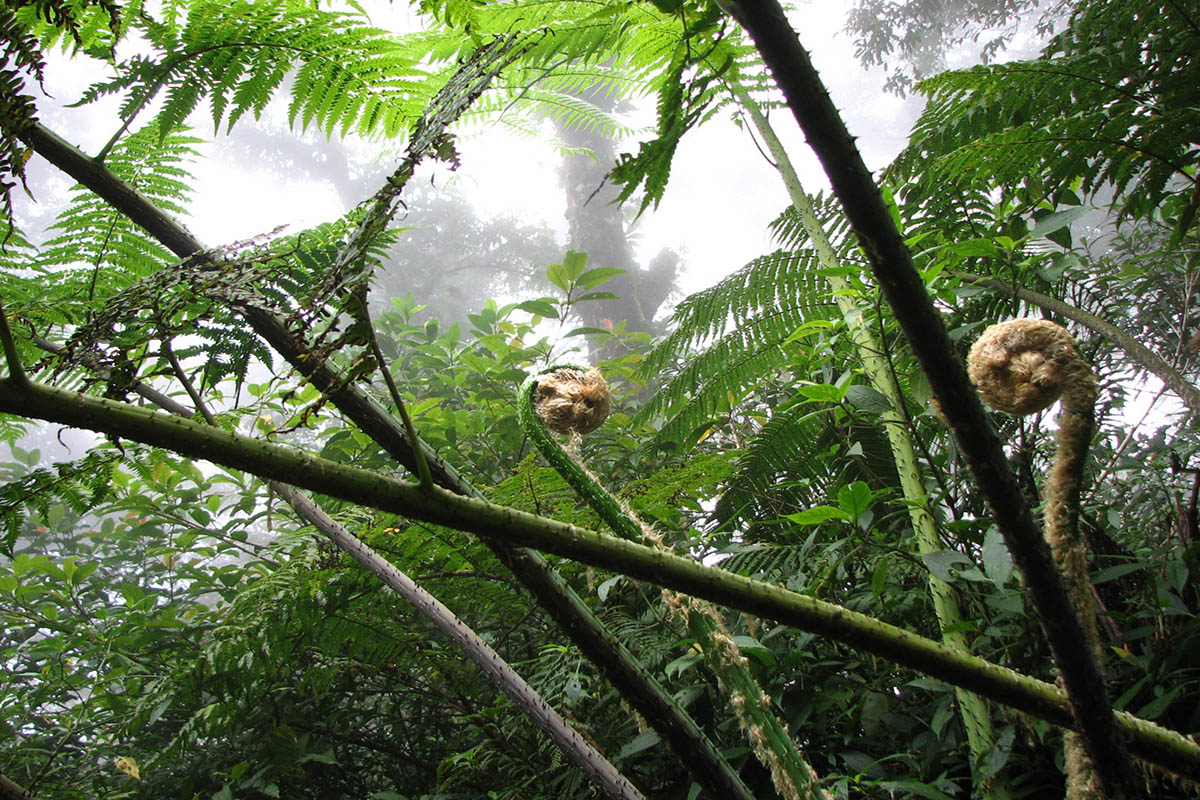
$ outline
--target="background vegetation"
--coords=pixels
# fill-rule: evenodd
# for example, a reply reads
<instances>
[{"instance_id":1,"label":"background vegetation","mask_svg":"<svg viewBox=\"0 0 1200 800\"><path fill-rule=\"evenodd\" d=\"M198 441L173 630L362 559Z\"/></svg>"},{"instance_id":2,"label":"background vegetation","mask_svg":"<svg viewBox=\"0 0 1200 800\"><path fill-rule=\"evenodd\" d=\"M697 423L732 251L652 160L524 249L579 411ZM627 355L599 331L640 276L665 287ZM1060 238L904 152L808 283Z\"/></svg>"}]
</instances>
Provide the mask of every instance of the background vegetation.
<instances>
[{"instance_id":1,"label":"background vegetation","mask_svg":"<svg viewBox=\"0 0 1200 800\"><path fill-rule=\"evenodd\" d=\"M648 3L421 2L428 29L401 37L378 29L352 4L36 0L1 10L0 114L7 225L0 288L17 353L34 380L98 396L209 416L216 426L392 477L417 460L352 399L369 398L394 421L402 397L442 487L589 529L605 524L532 450L517 418L516 390L528 373L565 357L597 363L615 392L613 416L581 446L586 465L678 553L865 614L1052 683L1055 664L1010 553L836 201L813 193L826 243L806 223L797 194L773 226L775 248L663 314L679 261L673 252L636 264L624 217L661 199L680 139L712 116L781 106L758 53L719 5L691 0ZM0 579L0 774L38 797L583 798L599 791L459 649L253 474L109 435L52 464L29 439L34 421L5 414ZM1185 2L1086 0L1055 4L960 2L934 39L913 39L936 3L862 4L849 19L863 62L888 64L893 86L928 98L905 151L880 177L890 208L951 336L963 352L988 323L1018 315L1066 323L1102 382L1081 507L1112 706L1190 736L1200 732L1196 370L1200 11ZM720 784L682 755L705 740L750 796L770 797L781 786L756 755L716 662L650 583L385 511L318 494L323 513L439 598L647 797L692 798ZM823 791L834 797L1062 797L1061 729L965 693L921 671L799 628L726 609L720 618ZM104 187L117 177L165 214L186 215L199 147L282 97L294 130L398 140L410 159L455 160L453 141L435 128L455 92L473 100L467 114L549 132L577 162L565 183L572 252L518 221L480 221L417 185L348 182L345 217L195 256ZM11 197L23 190L25 164L54 150L37 118L44 61L57 47L104 72L83 101L118 95L121 117L66 206L49 227L12 215ZM945 72L944 48L1005 27L1022 15L1041 14L1049 40L1038 58ZM1053 449L1054 413L992 417L1029 504L1038 506ZM611 670L624 657L699 734L680 745ZM618 156L618 104L641 94L656 98L655 131ZM399 200L424 207L447 236L430 247L396 213ZM584 617L615 638L607 658L577 638ZM1154 797L1189 796L1195 784L1144 773ZM287 135L262 143L303 168L307 150ZM497 73L476 98L460 86L475 62ZM539 579L582 601L578 611L547 600ZM900 429L915 461L897 460ZM293 337L270 338L267 318Z\"/></svg>"}]
</instances>

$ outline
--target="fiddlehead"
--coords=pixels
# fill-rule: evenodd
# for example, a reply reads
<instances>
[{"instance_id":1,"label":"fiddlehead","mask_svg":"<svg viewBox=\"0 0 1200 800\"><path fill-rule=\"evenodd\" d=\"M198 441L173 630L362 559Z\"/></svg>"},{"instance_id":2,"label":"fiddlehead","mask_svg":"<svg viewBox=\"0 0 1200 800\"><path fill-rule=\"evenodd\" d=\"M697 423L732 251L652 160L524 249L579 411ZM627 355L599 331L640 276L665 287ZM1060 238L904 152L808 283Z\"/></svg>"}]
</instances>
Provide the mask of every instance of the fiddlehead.
<instances>
[{"instance_id":1,"label":"fiddlehead","mask_svg":"<svg viewBox=\"0 0 1200 800\"><path fill-rule=\"evenodd\" d=\"M577 457L580 435L600 427L612 406L607 383L597 370L569 364L555 364L526 379L519 392L518 407L521 426L542 455L618 536L668 550L660 537L599 483ZM686 625L723 690L729 695L730 703L759 760L770 770L774 786L785 800L804 798L827 798L815 774L772 709L772 701L749 672L747 663L715 605L674 591L663 590L664 605ZM567 436L572 453L558 441L548 428Z\"/></svg>"},{"instance_id":2,"label":"fiddlehead","mask_svg":"<svg viewBox=\"0 0 1200 800\"><path fill-rule=\"evenodd\" d=\"M611 396L607 383L598 370L570 364L556 364L543 369L526 380L519 391L518 412L522 428L543 457L619 537L636 541L645 541L645 530L598 481L572 453L578 449L581 435L599 427L607 417L611 408ZM567 436L568 444L565 448L555 437L551 430Z\"/></svg>"},{"instance_id":3,"label":"fiddlehead","mask_svg":"<svg viewBox=\"0 0 1200 800\"><path fill-rule=\"evenodd\" d=\"M1083 471L1095 425L1094 406L1098 391L1097 379L1091 367L1080 356L1076 342L1064 327L1046 320L1018 319L990 326L973 345L968 356L968 372L983 401L993 408L1019 416L1041 411L1061 399L1055 458L1044 492L1044 535L1066 582L1093 658L1102 666L1102 660L1095 599L1088 571L1086 547L1078 524ZM1064 740L1068 778L1067 798L1102 797L1093 765L1085 752L1078 734L1067 731Z\"/></svg>"}]
</instances>

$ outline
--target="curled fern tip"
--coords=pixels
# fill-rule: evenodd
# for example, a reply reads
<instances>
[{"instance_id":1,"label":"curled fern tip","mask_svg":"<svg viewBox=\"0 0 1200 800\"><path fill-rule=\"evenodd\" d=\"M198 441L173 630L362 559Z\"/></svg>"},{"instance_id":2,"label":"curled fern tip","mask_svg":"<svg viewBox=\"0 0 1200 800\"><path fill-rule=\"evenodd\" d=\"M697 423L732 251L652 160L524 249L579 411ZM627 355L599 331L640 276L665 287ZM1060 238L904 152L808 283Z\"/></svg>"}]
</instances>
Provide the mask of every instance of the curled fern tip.
<instances>
[{"instance_id":1,"label":"curled fern tip","mask_svg":"<svg viewBox=\"0 0 1200 800\"><path fill-rule=\"evenodd\" d=\"M596 429L605 421L611 411L611 395L607 382L596 368L582 368L566 365L559 365L536 376L533 399L537 415L550 430L565 434L584 434Z\"/></svg>"}]
</instances>

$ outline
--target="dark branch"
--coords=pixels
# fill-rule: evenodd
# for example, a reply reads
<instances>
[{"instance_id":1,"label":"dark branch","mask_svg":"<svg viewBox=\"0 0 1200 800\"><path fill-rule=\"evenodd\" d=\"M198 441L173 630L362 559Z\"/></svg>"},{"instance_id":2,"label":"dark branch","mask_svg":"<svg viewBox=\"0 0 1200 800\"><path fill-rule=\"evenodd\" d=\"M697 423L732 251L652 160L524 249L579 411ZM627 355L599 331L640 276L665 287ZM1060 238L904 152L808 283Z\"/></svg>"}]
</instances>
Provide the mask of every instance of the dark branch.
<instances>
[{"instance_id":1,"label":"dark branch","mask_svg":"<svg viewBox=\"0 0 1200 800\"><path fill-rule=\"evenodd\" d=\"M1112 706L1098 665L1093 657L1060 573L1004 453L1002 445L981 404L877 186L819 76L777 0L733 0L730 11L752 37L824 169L864 252L878 283L932 387L948 423L1022 575L1047 638L1089 752L1097 766L1106 792L1113 798L1136 794L1134 770L1114 722Z\"/></svg>"}]
</instances>

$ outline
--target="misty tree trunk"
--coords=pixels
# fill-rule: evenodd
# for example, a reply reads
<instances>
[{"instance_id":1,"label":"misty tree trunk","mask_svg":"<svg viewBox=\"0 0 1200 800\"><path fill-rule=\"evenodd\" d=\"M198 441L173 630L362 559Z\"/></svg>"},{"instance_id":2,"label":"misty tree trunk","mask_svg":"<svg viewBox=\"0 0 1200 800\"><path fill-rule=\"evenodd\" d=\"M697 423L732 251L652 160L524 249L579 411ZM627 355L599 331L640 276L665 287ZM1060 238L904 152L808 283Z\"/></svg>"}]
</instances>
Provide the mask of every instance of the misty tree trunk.
<instances>
[{"instance_id":1,"label":"misty tree trunk","mask_svg":"<svg viewBox=\"0 0 1200 800\"><path fill-rule=\"evenodd\" d=\"M626 233L624 217L620 206L614 203L620 189L606 178L616 160L614 140L598 129L590 130L561 124L556 127L564 143L571 148L585 150L591 153L567 155L564 159L562 177L566 198L570 248L588 254L588 268L609 267L627 270L604 285L603 289L617 295L617 299L581 303L577 310L587 326L611 329L624 320L628 331L656 332L653 319L674 284L679 258L673 251L665 250L657 254L646 271L640 267ZM589 92L579 96L604 111L615 111L615 104L601 93Z\"/></svg>"}]
</instances>

